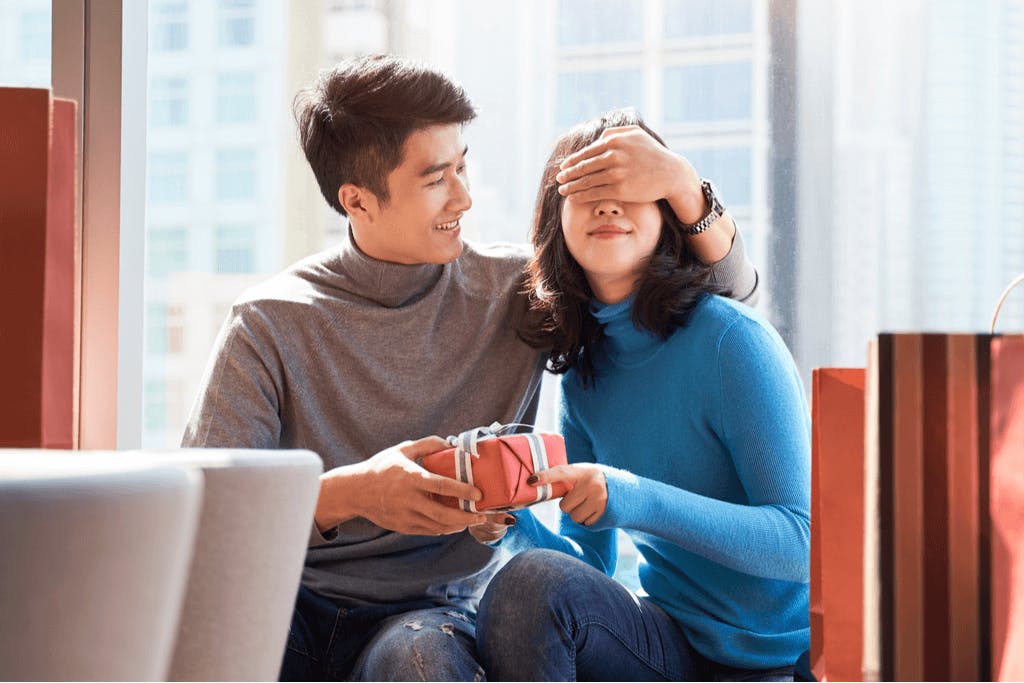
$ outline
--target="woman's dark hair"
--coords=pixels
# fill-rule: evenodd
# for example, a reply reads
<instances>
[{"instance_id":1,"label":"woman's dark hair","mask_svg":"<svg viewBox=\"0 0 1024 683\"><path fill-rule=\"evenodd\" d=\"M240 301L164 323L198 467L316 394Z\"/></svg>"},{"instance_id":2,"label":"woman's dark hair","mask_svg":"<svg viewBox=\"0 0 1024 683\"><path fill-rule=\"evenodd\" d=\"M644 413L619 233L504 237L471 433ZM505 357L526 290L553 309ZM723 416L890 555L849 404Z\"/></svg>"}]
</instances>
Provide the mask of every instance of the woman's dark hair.
<instances>
[{"instance_id":1,"label":"woman's dark hair","mask_svg":"<svg viewBox=\"0 0 1024 683\"><path fill-rule=\"evenodd\" d=\"M346 182L369 189L383 204L389 200L387 175L401 163L404 143L411 133L432 125L463 124L473 120L476 112L463 88L442 72L427 65L391 55L370 55L343 61L331 70L322 72L314 85L299 92L293 104L301 145L325 199L339 213L347 215L338 198L338 189Z\"/></svg>"},{"instance_id":2,"label":"woman's dark hair","mask_svg":"<svg viewBox=\"0 0 1024 683\"><path fill-rule=\"evenodd\" d=\"M556 178L562 160L600 138L606 128L637 125L664 146L664 141L631 109L618 109L575 127L558 140L544 170L535 208L531 240L535 252L527 267L526 294L530 301L530 310L519 325L519 336L531 346L549 351L548 370L559 374L575 368L585 387L596 381L592 353L604 336L603 327L589 310L593 294L582 268L569 252L562 232L561 215L564 198L559 193ZM678 328L684 325L700 298L706 293L725 293L710 277L710 267L700 262L688 247L682 224L665 199L657 201L662 217L662 234L638 282L632 313L634 324L666 339Z\"/></svg>"}]
</instances>

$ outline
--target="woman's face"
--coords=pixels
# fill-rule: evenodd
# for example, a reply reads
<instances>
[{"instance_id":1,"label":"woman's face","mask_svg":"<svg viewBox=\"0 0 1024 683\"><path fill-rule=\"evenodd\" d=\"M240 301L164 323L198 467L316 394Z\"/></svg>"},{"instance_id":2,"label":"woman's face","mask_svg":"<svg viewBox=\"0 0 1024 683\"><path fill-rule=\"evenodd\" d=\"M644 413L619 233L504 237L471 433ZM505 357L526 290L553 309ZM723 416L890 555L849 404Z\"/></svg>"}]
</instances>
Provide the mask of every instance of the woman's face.
<instances>
[{"instance_id":1,"label":"woman's face","mask_svg":"<svg viewBox=\"0 0 1024 683\"><path fill-rule=\"evenodd\" d=\"M584 202L568 197L563 203L561 214L562 231L569 251L583 269L596 298L604 303L616 303L625 299L632 293L647 261L656 248L662 230L662 217L656 202L632 203L609 200Z\"/></svg>"}]
</instances>

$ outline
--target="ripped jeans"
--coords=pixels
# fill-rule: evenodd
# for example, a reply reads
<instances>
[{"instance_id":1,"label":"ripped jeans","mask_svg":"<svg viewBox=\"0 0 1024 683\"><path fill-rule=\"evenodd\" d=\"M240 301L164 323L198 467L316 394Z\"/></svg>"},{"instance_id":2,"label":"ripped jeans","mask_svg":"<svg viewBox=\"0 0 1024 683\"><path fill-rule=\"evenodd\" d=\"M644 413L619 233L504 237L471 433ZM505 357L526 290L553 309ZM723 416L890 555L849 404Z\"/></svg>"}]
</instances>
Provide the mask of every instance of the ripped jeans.
<instances>
[{"instance_id":1,"label":"ripped jeans","mask_svg":"<svg viewBox=\"0 0 1024 683\"><path fill-rule=\"evenodd\" d=\"M442 681L482 681L485 676L476 658L474 614L456 606L441 606L429 601L374 605L351 605L339 604L302 586L299 590L280 674L281 681L311 680Z\"/></svg>"}]
</instances>

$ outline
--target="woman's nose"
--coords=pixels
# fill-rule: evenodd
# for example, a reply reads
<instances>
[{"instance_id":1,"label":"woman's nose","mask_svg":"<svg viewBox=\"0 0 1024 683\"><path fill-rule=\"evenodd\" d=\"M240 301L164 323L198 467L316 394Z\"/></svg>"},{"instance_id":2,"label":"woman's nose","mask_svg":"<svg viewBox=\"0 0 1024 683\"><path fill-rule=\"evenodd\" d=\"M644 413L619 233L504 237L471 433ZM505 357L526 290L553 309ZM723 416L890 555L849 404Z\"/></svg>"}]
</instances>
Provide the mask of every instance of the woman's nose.
<instances>
[{"instance_id":1,"label":"woman's nose","mask_svg":"<svg viewBox=\"0 0 1024 683\"><path fill-rule=\"evenodd\" d=\"M595 215L599 216L604 215L615 215L617 216L622 214L622 208L619 203L611 200L600 200L595 205Z\"/></svg>"}]
</instances>

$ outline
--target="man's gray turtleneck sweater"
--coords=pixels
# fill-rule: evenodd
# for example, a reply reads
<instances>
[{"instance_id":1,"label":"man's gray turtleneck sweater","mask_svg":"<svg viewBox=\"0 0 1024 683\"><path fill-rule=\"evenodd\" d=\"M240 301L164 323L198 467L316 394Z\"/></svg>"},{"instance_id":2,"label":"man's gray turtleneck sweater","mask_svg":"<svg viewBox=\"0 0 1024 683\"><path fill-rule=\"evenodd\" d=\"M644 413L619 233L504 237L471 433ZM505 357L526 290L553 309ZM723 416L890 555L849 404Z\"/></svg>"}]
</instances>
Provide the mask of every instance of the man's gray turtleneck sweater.
<instances>
[{"instance_id":1,"label":"man's gray turtleneck sweater","mask_svg":"<svg viewBox=\"0 0 1024 683\"><path fill-rule=\"evenodd\" d=\"M184 447L305 448L321 455L325 470L362 461L399 442L435 434L442 437L496 421L507 423L533 420L527 412L539 386L544 358L517 338L512 321L523 300L517 295L528 253L524 247L504 245L480 247L467 243L462 256L447 265L402 265L375 260L362 253L349 238L341 246L308 258L240 296L219 335L183 440ZM319 594L353 601L386 602L426 599L472 606L496 568L496 550L475 541L467 532L443 536L413 536L385 530L357 517L323 537L313 528L302 583ZM730 254L714 268L717 279L748 300L756 288L756 277L738 234Z\"/></svg>"}]
</instances>

